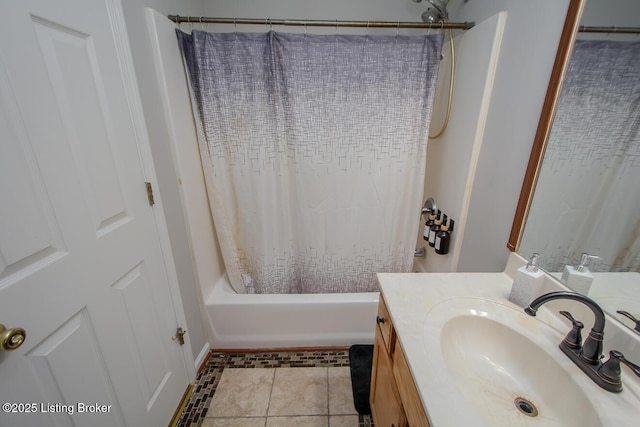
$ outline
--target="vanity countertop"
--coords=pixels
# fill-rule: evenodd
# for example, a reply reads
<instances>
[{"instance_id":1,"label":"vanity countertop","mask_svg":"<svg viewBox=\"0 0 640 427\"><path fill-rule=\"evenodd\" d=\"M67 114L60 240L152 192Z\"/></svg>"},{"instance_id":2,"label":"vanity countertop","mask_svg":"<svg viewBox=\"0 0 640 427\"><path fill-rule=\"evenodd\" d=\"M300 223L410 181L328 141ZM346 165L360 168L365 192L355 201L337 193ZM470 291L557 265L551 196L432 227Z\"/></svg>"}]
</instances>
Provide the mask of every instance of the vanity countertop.
<instances>
[{"instance_id":1,"label":"vanity countertop","mask_svg":"<svg viewBox=\"0 0 640 427\"><path fill-rule=\"evenodd\" d=\"M440 402L436 406L441 406L444 397L431 384L428 366L429 350L424 344L424 331L425 316L431 309L444 300L462 297L466 298L473 297L489 299L495 299L497 294L507 300L512 280L506 273L408 273L404 274L386 273L378 273L378 280L395 329L414 379L417 388L431 423L435 427L454 425L453 423L462 421L458 418L453 420L434 419L434 410L428 403ZM456 410L452 405L451 411L460 415L465 411ZM476 425L473 419L469 419L464 425Z\"/></svg>"},{"instance_id":2,"label":"vanity countertop","mask_svg":"<svg viewBox=\"0 0 640 427\"><path fill-rule=\"evenodd\" d=\"M506 272L500 273L378 273L378 280L393 323L422 401L433 427L443 427L457 425L485 425L477 419L465 419L464 408L455 408L456 403L447 400L447 396L443 396L429 368L430 351L425 344L425 320L430 310L444 301L459 298L488 300L520 310L508 300L513 278ZM569 324L555 316L551 310L556 310L551 302L550 309L540 309L536 318L552 326L561 334L569 330ZM543 293L558 290L549 279L543 288ZM584 316L585 330L590 326L592 320ZM637 384L632 387L634 395L639 396ZM514 271L513 267L508 266L506 271ZM581 308L575 307L571 309L579 312ZM608 344L605 339L605 351ZM443 410L443 405L449 409ZM579 313L586 316L591 314ZM612 328L608 323L607 328Z\"/></svg>"}]
</instances>

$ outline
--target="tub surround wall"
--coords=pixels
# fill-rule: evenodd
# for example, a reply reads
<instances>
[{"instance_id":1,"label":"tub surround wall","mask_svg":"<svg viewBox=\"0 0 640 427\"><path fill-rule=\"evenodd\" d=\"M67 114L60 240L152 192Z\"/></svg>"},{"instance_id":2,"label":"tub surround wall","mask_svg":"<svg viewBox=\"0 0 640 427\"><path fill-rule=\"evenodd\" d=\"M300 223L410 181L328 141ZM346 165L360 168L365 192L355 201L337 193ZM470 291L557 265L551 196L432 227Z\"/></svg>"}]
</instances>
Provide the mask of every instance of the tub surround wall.
<instances>
[{"instance_id":1,"label":"tub surround wall","mask_svg":"<svg viewBox=\"0 0 640 427\"><path fill-rule=\"evenodd\" d=\"M433 197L439 208L455 221L448 255L438 255L422 238L423 219L416 247L426 247L426 258L416 258L416 270L422 272L445 272L456 271L463 246L469 202L474 182L476 165L482 148L487 114L490 104L495 72L499 59L504 27L508 17L505 11L476 24L471 30L460 32L455 36L456 73L450 124L448 130L440 137L428 142L424 198ZM438 98L435 105L430 134L438 132L443 122L447 106L450 77L450 48L448 42L443 48L445 59L441 65L436 92Z\"/></svg>"}]
</instances>

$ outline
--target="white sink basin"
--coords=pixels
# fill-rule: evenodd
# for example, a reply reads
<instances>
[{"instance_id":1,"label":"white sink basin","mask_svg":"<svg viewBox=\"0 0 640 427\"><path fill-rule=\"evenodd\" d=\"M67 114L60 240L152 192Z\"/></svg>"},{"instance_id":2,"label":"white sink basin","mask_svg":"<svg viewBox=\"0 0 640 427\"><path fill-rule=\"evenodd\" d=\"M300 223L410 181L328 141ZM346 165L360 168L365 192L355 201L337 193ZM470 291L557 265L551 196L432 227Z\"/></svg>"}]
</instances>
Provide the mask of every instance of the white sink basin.
<instances>
[{"instance_id":1,"label":"white sink basin","mask_svg":"<svg viewBox=\"0 0 640 427\"><path fill-rule=\"evenodd\" d=\"M470 425L479 426L540 426L585 427L635 425L638 415L638 402L634 395L626 391L616 394L602 390L596 385L558 349L558 345L570 327L543 309L536 318L528 316L516 306L478 298L456 298L441 302L425 315L424 344L428 350L428 381L432 386L423 398L426 403L428 413L435 427Z\"/></svg>"},{"instance_id":2,"label":"white sink basin","mask_svg":"<svg viewBox=\"0 0 640 427\"><path fill-rule=\"evenodd\" d=\"M594 427L602 425L593 407L580 387L553 357L532 341L517 331L488 317L473 315L461 315L448 320L444 325L441 335L441 350L447 367L461 387L466 399L487 419L499 424L515 425L533 423L535 418L546 426L581 427ZM496 305L497 310L509 310Z\"/></svg>"}]
</instances>

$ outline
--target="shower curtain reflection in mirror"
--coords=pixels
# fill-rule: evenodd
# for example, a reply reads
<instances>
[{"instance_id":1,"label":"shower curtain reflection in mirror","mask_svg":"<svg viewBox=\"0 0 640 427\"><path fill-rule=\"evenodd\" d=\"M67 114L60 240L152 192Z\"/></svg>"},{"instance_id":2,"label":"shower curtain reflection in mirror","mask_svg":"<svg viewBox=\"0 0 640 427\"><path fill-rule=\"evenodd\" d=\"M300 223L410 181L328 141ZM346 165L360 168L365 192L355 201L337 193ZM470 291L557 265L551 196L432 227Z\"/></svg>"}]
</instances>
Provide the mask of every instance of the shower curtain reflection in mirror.
<instances>
[{"instance_id":1,"label":"shower curtain reflection in mirror","mask_svg":"<svg viewBox=\"0 0 640 427\"><path fill-rule=\"evenodd\" d=\"M193 109L199 133L199 145L211 209L229 279L237 291L251 293L305 293L366 292L378 290L375 272L411 272L418 228L426 160L426 145L442 40L442 36L362 36L267 33L211 33L195 31L190 35L177 30L191 89Z\"/></svg>"},{"instance_id":2,"label":"shower curtain reflection in mirror","mask_svg":"<svg viewBox=\"0 0 640 427\"><path fill-rule=\"evenodd\" d=\"M591 271L640 271L640 42L602 41L578 41L566 76L526 226L519 249L522 254L537 252L543 257L542 264L547 271L562 271L564 265L575 265L583 252L601 256L603 260L594 262Z\"/></svg>"}]
</instances>

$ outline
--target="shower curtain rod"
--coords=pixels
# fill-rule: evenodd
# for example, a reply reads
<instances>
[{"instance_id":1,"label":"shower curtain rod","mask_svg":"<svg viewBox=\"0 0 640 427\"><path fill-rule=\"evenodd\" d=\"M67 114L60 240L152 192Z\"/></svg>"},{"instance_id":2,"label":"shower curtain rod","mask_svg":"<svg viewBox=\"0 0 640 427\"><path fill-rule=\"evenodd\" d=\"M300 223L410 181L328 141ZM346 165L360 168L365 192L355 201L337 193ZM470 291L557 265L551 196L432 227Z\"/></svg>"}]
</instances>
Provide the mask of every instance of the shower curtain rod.
<instances>
[{"instance_id":1,"label":"shower curtain rod","mask_svg":"<svg viewBox=\"0 0 640 427\"><path fill-rule=\"evenodd\" d=\"M199 17L172 15L168 15L168 19L178 24L182 23L203 24L213 23L226 24L251 24L255 25L282 26L326 27L348 27L371 28L385 28L404 29L408 28L421 29L456 29L467 30L474 27L475 22L451 23L431 23L417 22L395 21L362 21L340 20L310 20L288 19L275 19L267 18L263 19L243 18Z\"/></svg>"},{"instance_id":2,"label":"shower curtain rod","mask_svg":"<svg viewBox=\"0 0 640 427\"><path fill-rule=\"evenodd\" d=\"M579 32L588 33L607 33L630 34L640 34L640 27L632 27L602 26L579 26Z\"/></svg>"}]
</instances>

